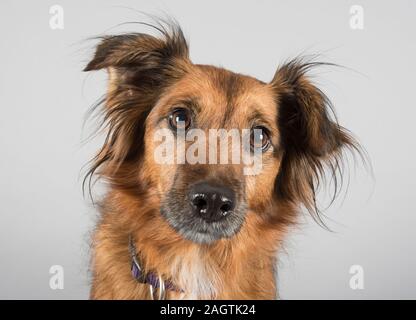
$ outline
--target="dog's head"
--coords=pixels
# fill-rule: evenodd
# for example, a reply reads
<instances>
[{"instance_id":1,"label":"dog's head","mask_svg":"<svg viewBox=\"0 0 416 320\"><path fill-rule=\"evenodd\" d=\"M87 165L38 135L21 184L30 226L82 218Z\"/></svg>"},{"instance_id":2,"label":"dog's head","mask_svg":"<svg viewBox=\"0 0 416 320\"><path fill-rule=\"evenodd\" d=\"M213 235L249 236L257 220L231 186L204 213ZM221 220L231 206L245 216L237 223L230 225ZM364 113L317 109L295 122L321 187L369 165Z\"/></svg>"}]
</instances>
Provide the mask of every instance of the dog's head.
<instances>
[{"instance_id":1,"label":"dog's head","mask_svg":"<svg viewBox=\"0 0 416 320\"><path fill-rule=\"evenodd\" d=\"M315 213L315 189L326 164L335 174L343 146L356 148L355 141L330 117L331 109L328 99L308 78L306 73L316 63L304 63L298 58L278 68L271 82L265 83L254 78L211 66L193 64L189 58L188 46L180 29L174 26L168 31L162 30L162 38L144 34L130 34L106 37L98 46L94 57L84 70L108 69L109 84L104 111L107 137L90 173L101 167L100 174L112 182L112 187L139 193L151 192L159 198L160 213L174 230L187 239L199 243L210 243L221 238L230 238L238 232L248 212L258 216L257 221L268 223L289 220L277 208L279 204L296 207L302 205ZM250 173L249 169L259 163L260 167Z\"/></svg>"}]
</instances>

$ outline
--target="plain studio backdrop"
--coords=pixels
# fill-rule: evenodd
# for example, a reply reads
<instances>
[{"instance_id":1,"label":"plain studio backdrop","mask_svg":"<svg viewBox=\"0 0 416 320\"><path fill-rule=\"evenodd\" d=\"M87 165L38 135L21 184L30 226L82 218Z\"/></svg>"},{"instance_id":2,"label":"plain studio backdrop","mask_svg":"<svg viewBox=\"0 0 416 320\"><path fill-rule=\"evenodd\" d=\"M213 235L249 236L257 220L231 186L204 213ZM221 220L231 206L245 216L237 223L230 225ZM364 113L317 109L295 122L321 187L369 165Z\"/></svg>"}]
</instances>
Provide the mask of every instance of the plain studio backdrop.
<instances>
[{"instance_id":1,"label":"plain studio backdrop","mask_svg":"<svg viewBox=\"0 0 416 320\"><path fill-rule=\"evenodd\" d=\"M118 25L122 23L147 20L139 11L161 15L167 13L179 21L190 43L191 57L194 62L217 65L269 81L280 63L301 53L321 53L319 60L337 63L347 68L316 69L314 79L333 101L340 123L352 131L368 151L374 170L374 178L358 161L356 170L352 164L348 192L325 211L331 232L322 229L305 213L301 219L302 223L291 232L279 256L278 285L282 299L308 298L353 299L386 298L416 298L416 232L415 119L416 4L413 0L390 1L166 1L97 1L12 1L2 0L0 4L1 56L0 81L0 298L42 298L62 299L89 298L89 238L97 214L88 197L84 198L81 189L83 167L99 147L100 137L84 144L96 123L90 121L83 129L83 122L88 109L105 91L106 74L102 71L87 75L81 71L92 55L95 41L87 38L126 31L150 31L139 24ZM50 286L50 268L55 265L63 266L65 288L53 290ZM54 29L50 10L56 4L63 10L63 29ZM364 288L354 290L355 268L357 264L363 273ZM356 5L362 9L362 29L354 17Z\"/></svg>"}]
</instances>

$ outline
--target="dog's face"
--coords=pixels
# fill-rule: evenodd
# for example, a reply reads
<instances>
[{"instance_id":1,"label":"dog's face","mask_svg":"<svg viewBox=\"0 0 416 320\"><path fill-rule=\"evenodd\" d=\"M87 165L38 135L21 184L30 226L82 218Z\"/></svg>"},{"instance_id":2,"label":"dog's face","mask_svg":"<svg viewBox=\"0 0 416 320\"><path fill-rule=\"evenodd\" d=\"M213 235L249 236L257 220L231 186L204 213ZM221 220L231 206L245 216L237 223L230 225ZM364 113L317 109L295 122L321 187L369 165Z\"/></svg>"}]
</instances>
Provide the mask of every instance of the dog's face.
<instances>
[{"instance_id":1,"label":"dog's face","mask_svg":"<svg viewBox=\"0 0 416 320\"><path fill-rule=\"evenodd\" d=\"M186 238L196 242L208 243L223 237L232 237L242 225L247 210L252 210L271 198L274 181L279 165L279 132L277 126L277 109L275 105L275 94L270 86L252 78L209 66L189 65L185 75L166 89L151 111L146 121L145 144L145 165L150 168L152 179L157 185L158 192L161 196L161 212L172 227ZM243 129L248 134L247 141L254 145L254 133L259 141L259 148L262 167L256 175L245 175L243 153L252 153L252 148L243 148L242 143ZM174 160L169 164L155 164L156 149L160 147L160 142L154 139L155 135L162 130L169 130L173 133L170 142L176 147ZM188 137L199 129L200 136L184 143L183 153L188 155L198 143L205 142L197 152L205 153L200 162L194 163L187 157L182 162L178 160L180 149L177 144L184 141L181 132ZM229 135L210 140L210 134L215 133L216 129L228 133L240 133L240 140L233 146L233 137ZM229 153L229 161L221 164L221 142L226 144L225 151ZM233 147L240 148L240 157L231 162L234 152ZM217 161L209 161L209 153L214 155Z\"/></svg>"},{"instance_id":2,"label":"dog's face","mask_svg":"<svg viewBox=\"0 0 416 320\"><path fill-rule=\"evenodd\" d=\"M104 39L86 70L107 68L110 76L105 113L109 131L105 145L97 157L95 167L104 166L103 174L113 182L113 187L130 188L141 185L157 195L160 203L160 213L174 230L187 239L199 243L211 243L219 239L232 237L239 231L248 213L255 214L266 223L285 220L276 211L277 203L304 205L312 211L315 207L315 184L326 162L335 173L340 149L344 146L354 146L353 141L328 115L328 102L324 94L306 78L305 73L313 64L303 64L295 60L278 69L273 80L269 83L211 66L193 64L189 59L187 45L180 30L174 28L171 33L164 34L162 39L140 34L117 36ZM162 152L163 156L172 156L173 161L159 161L161 143L169 146ZM247 168L260 159L261 167L252 174L247 174ZM221 142L226 146L226 162L222 161ZM211 137L213 130L224 130L227 134ZM236 146L229 132L240 133ZM200 161L192 161L187 155L196 156ZM252 158L252 163L244 162L245 157Z\"/></svg>"}]
</instances>

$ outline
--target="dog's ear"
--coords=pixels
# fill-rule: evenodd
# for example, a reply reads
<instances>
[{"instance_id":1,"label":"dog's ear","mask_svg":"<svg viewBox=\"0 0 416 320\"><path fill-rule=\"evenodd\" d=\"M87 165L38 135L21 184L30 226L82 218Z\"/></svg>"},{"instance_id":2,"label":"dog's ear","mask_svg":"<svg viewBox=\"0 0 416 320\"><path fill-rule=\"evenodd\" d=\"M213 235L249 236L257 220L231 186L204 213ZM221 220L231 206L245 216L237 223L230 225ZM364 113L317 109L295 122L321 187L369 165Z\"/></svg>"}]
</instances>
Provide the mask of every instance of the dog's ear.
<instances>
[{"instance_id":1,"label":"dog's ear","mask_svg":"<svg viewBox=\"0 0 416 320\"><path fill-rule=\"evenodd\" d=\"M94 173L100 168L99 174L110 180L115 184L126 185L126 177L119 177L122 173L120 169L127 169L123 164L135 164L143 152L145 125L145 121L152 108L160 97L164 89L184 75L190 63L188 56L188 45L179 26L172 25L167 27L153 27L161 32L161 37L138 33L104 37L96 49L95 55L85 68L84 71L107 69L109 76L109 86L105 98L101 101L104 106L101 110L103 117L102 127L107 134L102 148L93 160L92 166L85 178L84 183L88 177L90 182Z\"/></svg>"},{"instance_id":2,"label":"dog's ear","mask_svg":"<svg viewBox=\"0 0 416 320\"><path fill-rule=\"evenodd\" d=\"M90 71L106 68L110 76L110 84L116 89L123 86L133 89L146 90L150 89L154 90L159 88L171 80L177 78L183 71L185 65L189 58L189 52L187 43L181 30L178 26L171 26L171 30L161 29L162 36L158 38L151 35L139 33L135 33L104 37L101 42L97 47L94 57L85 67L84 71Z\"/></svg>"},{"instance_id":3,"label":"dog's ear","mask_svg":"<svg viewBox=\"0 0 416 320\"><path fill-rule=\"evenodd\" d=\"M301 203L320 220L315 197L316 190L327 169L334 179L335 187L333 197L337 194L338 181L342 181L342 149L347 148L360 152L358 145L345 128L341 127L337 122L330 102L324 93L311 82L307 75L308 71L313 67L322 65L322 63L305 63L296 59L279 68L274 77L271 84L276 93L278 110L278 125L281 136L281 144L283 153L281 167L275 183L276 191L278 196L295 204Z\"/></svg>"}]
</instances>

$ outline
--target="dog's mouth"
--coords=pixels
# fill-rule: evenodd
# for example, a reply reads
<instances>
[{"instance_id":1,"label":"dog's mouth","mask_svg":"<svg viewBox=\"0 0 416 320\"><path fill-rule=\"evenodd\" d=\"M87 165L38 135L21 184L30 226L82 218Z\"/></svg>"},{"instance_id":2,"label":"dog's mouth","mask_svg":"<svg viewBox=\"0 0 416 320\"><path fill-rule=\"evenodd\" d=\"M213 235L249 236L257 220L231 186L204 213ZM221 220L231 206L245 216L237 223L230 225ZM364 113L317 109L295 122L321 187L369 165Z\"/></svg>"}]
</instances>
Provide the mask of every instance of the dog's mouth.
<instances>
[{"instance_id":1,"label":"dog's mouth","mask_svg":"<svg viewBox=\"0 0 416 320\"><path fill-rule=\"evenodd\" d=\"M208 221L200 217L193 214L192 210L183 209L178 211L171 207L166 206L162 206L161 213L171 227L184 238L193 242L200 244L210 244L220 239L232 237L239 232L244 221L245 213L245 208L239 208L231 212L225 217L218 221Z\"/></svg>"}]
</instances>

